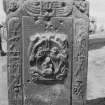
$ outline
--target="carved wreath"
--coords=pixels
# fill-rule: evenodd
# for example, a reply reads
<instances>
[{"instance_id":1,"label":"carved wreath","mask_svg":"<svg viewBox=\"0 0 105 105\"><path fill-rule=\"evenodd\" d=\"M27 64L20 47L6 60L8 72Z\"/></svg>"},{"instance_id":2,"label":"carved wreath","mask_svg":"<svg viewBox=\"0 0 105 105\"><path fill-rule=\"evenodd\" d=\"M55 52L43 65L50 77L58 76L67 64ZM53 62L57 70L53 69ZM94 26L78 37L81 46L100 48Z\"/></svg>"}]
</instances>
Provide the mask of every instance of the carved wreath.
<instances>
[{"instance_id":1,"label":"carved wreath","mask_svg":"<svg viewBox=\"0 0 105 105\"><path fill-rule=\"evenodd\" d=\"M67 75L69 67L68 56L69 58L68 50L68 46L67 35L63 34L45 33L43 34L38 34L31 36L30 40L29 53L29 63L30 67L29 71L32 76L32 77L34 81L43 80L57 80L61 81L65 79Z\"/></svg>"}]
</instances>

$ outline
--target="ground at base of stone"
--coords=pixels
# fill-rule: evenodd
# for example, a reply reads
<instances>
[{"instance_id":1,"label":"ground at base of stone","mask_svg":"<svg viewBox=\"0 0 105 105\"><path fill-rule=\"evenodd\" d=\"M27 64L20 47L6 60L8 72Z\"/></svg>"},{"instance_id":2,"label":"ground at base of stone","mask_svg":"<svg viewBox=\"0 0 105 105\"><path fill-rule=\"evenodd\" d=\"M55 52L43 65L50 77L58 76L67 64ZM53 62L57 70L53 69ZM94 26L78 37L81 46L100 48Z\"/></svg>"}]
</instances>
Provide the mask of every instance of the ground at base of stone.
<instances>
[{"instance_id":1,"label":"ground at base of stone","mask_svg":"<svg viewBox=\"0 0 105 105\"><path fill-rule=\"evenodd\" d=\"M87 104L85 105L105 105L105 98L99 98L97 99L91 100L87 100Z\"/></svg>"}]
</instances>

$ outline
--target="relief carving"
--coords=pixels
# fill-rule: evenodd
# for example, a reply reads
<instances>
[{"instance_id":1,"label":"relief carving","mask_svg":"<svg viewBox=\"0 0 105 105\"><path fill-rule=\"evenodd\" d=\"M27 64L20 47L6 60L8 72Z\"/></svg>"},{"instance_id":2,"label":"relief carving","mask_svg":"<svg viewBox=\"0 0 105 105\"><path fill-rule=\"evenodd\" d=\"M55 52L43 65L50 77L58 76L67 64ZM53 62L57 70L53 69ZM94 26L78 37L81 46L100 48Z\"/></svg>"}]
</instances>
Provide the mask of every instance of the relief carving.
<instances>
[{"instance_id":1,"label":"relief carving","mask_svg":"<svg viewBox=\"0 0 105 105\"><path fill-rule=\"evenodd\" d=\"M77 9L81 11L80 12L85 14L88 15L89 15L89 5L87 1L85 0L74 0L73 4L74 4Z\"/></svg>"},{"instance_id":2,"label":"relief carving","mask_svg":"<svg viewBox=\"0 0 105 105\"><path fill-rule=\"evenodd\" d=\"M71 16L73 11L73 7L74 5L77 9L78 10L82 13L89 16L89 5L87 1L85 0L70 0L70 2L60 1L56 0L58 1L54 0L56 1L51 1L35 0L3 0L4 8L5 12L8 14L9 14L18 10L20 11L23 10L21 11L26 11L29 15L34 16L61 16L65 17L67 16Z\"/></svg>"},{"instance_id":3,"label":"relief carving","mask_svg":"<svg viewBox=\"0 0 105 105\"><path fill-rule=\"evenodd\" d=\"M28 14L34 16L40 15L41 9L41 5L40 1L36 1L30 0L29 2L29 0L25 2L24 3L23 7Z\"/></svg>"},{"instance_id":4,"label":"relief carving","mask_svg":"<svg viewBox=\"0 0 105 105\"><path fill-rule=\"evenodd\" d=\"M73 84L73 94L74 94L78 96L83 96L82 92L83 88L82 81L76 81L74 86Z\"/></svg>"},{"instance_id":5,"label":"relief carving","mask_svg":"<svg viewBox=\"0 0 105 105\"><path fill-rule=\"evenodd\" d=\"M21 26L20 19L17 17L13 17L15 18L11 18L8 22L8 42L7 47L8 45L8 52L7 56L8 54L7 58L8 62L7 61L8 65L8 85L9 89L8 87L9 99L9 104L12 105L18 105L17 101L18 102L21 104L19 105L22 105L22 98L21 99L18 97L22 97L22 93L21 90L22 92L21 85L22 87L21 79L22 81L21 72L22 74L21 69L21 45L18 44L21 43L20 30Z\"/></svg>"},{"instance_id":6,"label":"relief carving","mask_svg":"<svg viewBox=\"0 0 105 105\"><path fill-rule=\"evenodd\" d=\"M55 8L55 3L53 2L42 2L42 15L50 17L51 16L55 16L55 11L56 13Z\"/></svg>"},{"instance_id":7,"label":"relief carving","mask_svg":"<svg viewBox=\"0 0 105 105\"><path fill-rule=\"evenodd\" d=\"M30 0L32 1L27 1L23 4L25 5L23 6L26 11L29 15L36 16L45 16L49 17L56 16L65 16L63 17L67 16L70 16L72 14L72 10L73 6L72 8L72 3L63 2L55 1L50 2L46 1L48 2L44 1L36 1Z\"/></svg>"},{"instance_id":8,"label":"relief carving","mask_svg":"<svg viewBox=\"0 0 105 105\"><path fill-rule=\"evenodd\" d=\"M73 68L73 72L74 70L73 76L72 91L73 97L77 97L78 99L82 99L82 101L85 94L86 77L87 68L87 64L88 52L87 54L88 50L88 42L87 44L88 40L88 22L87 22L83 19L77 19L75 23L75 28L74 43L74 50L73 63L74 61Z\"/></svg>"},{"instance_id":9,"label":"relief carving","mask_svg":"<svg viewBox=\"0 0 105 105\"><path fill-rule=\"evenodd\" d=\"M60 17L64 16L62 17L71 16L72 15L73 7L72 3L66 2L58 2L56 5L56 16L62 16Z\"/></svg>"},{"instance_id":10,"label":"relief carving","mask_svg":"<svg viewBox=\"0 0 105 105\"><path fill-rule=\"evenodd\" d=\"M19 7L20 6L19 1L21 0L3 0L4 9L7 14L12 13L10 12L15 12Z\"/></svg>"},{"instance_id":11,"label":"relief carving","mask_svg":"<svg viewBox=\"0 0 105 105\"><path fill-rule=\"evenodd\" d=\"M11 0L8 6L10 6L8 8L8 12L15 12L19 7L19 6L16 0L12 0L12 2Z\"/></svg>"},{"instance_id":12,"label":"relief carving","mask_svg":"<svg viewBox=\"0 0 105 105\"><path fill-rule=\"evenodd\" d=\"M65 34L49 33L45 33L43 34L39 34L31 36L30 40L30 44L29 51L30 51L29 55L29 59L30 67L29 71L32 76L34 81L47 80L54 80L63 81L66 77L69 69L69 65L68 58L69 57L68 50L69 44L68 46L67 36Z\"/></svg>"}]
</instances>

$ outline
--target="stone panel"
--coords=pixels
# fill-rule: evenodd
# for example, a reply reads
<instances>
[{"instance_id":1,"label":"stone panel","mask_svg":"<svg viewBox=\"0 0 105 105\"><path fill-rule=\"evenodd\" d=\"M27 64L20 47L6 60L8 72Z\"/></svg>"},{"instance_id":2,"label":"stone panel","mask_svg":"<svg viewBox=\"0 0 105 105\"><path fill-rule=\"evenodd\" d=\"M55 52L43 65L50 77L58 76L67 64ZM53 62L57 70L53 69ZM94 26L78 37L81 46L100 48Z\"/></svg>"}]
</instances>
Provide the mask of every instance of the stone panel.
<instances>
[{"instance_id":1,"label":"stone panel","mask_svg":"<svg viewBox=\"0 0 105 105\"><path fill-rule=\"evenodd\" d=\"M45 18L41 17L36 21L31 17L23 17L23 41L23 49L24 47L23 54L23 68L24 74L23 72L24 82L24 101L25 105L38 105L36 104L43 105L48 105L53 104L51 105L56 105L60 104L61 105L69 105L71 100L70 98L71 96L71 74L72 66L71 64L72 60L72 56L73 28L73 22L72 18L53 18L52 17L50 21L42 20Z\"/></svg>"}]
</instances>

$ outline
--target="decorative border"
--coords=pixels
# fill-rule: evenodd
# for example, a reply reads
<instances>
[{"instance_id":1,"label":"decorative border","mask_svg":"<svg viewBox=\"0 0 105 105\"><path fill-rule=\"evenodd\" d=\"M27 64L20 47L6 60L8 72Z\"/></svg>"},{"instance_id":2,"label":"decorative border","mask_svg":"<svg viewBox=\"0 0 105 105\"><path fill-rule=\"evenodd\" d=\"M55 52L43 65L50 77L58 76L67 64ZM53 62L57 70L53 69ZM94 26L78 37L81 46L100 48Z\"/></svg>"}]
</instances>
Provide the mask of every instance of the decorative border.
<instances>
[{"instance_id":1,"label":"decorative border","mask_svg":"<svg viewBox=\"0 0 105 105\"><path fill-rule=\"evenodd\" d=\"M23 105L22 100L22 96L23 98L22 93L23 95L22 86L22 70L21 65L22 67L21 60L21 54L22 56L21 47L21 22L19 18L18 17L15 17L11 18L8 22L8 41L7 48L8 46L7 50L8 48L7 59L7 63L8 67L7 65L8 75L8 91L9 104L12 105Z\"/></svg>"},{"instance_id":2,"label":"decorative border","mask_svg":"<svg viewBox=\"0 0 105 105\"><path fill-rule=\"evenodd\" d=\"M78 19L77 18L74 22L75 28L74 41L73 56L73 69L72 84L72 93L73 103L79 101L80 103L80 105L83 104L83 105L85 104L84 101L85 103L86 97L86 91L87 79L86 75L87 77L88 59L88 21L87 21L82 18ZM81 103L82 101L83 103Z\"/></svg>"}]
</instances>

